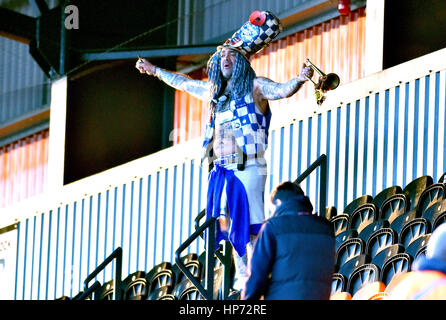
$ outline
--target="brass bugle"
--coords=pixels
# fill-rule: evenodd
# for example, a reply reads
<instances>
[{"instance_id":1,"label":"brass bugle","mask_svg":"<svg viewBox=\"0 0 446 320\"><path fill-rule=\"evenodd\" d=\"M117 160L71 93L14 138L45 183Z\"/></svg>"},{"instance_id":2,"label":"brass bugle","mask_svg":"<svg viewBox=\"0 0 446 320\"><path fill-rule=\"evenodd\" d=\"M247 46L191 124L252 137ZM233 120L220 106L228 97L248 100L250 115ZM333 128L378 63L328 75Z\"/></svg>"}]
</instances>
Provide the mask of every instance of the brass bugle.
<instances>
[{"instance_id":1,"label":"brass bugle","mask_svg":"<svg viewBox=\"0 0 446 320\"><path fill-rule=\"evenodd\" d=\"M312 68L313 70L319 74L319 79L317 83L316 83L311 79L307 78L315 85L315 89L318 89L323 91L324 92L335 89L339 86L340 82L340 79L338 75L334 73L330 73L326 74L323 72L318 68L307 58L305 62L305 65Z\"/></svg>"}]
</instances>

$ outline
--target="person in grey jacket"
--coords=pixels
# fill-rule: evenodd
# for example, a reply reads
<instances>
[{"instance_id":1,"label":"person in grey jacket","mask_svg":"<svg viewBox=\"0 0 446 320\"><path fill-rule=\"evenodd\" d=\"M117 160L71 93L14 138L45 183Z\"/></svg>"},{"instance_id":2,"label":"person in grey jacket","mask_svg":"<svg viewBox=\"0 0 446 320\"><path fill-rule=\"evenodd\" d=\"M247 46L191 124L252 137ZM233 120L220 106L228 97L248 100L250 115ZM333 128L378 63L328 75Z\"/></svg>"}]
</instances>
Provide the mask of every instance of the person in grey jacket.
<instances>
[{"instance_id":1,"label":"person in grey jacket","mask_svg":"<svg viewBox=\"0 0 446 320\"><path fill-rule=\"evenodd\" d=\"M254 300L259 299L263 296L265 300L328 300L330 295L335 256L335 241L333 227L326 218L312 214L313 207L309 199L298 185L291 182L283 182L271 193L271 201L275 209L273 215L264 222L255 245L249 268L249 276L244 289L241 294L241 300Z\"/></svg>"}]
</instances>

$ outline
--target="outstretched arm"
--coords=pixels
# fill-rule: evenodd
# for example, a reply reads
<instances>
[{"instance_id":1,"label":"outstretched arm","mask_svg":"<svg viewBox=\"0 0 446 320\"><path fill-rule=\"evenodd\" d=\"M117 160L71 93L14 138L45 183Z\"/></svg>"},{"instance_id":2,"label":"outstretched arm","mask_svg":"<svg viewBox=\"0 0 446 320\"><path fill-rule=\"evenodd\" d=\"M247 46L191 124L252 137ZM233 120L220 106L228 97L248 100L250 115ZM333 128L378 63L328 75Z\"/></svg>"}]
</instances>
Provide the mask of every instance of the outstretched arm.
<instances>
[{"instance_id":1,"label":"outstretched arm","mask_svg":"<svg viewBox=\"0 0 446 320\"><path fill-rule=\"evenodd\" d=\"M210 83L206 81L196 80L193 79L184 74L166 70L161 68L157 67L149 62L145 59L140 58L137 62L135 66L141 73L146 73L157 77L164 82L175 89L180 90L186 92L199 99L204 100L210 100Z\"/></svg>"},{"instance_id":2,"label":"outstretched arm","mask_svg":"<svg viewBox=\"0 0 446 320\"><path fill-rule=\"evenodd\" d=\"M290 97L296 93L307 80L313 76L313 71L311 68L304 65L301 70L300 74L295 78L285 83L278 83L264 77L259 77L255 79L254 86L254 91L259 98L265 100L276 100Z\"/></svg>"}]
</instances>

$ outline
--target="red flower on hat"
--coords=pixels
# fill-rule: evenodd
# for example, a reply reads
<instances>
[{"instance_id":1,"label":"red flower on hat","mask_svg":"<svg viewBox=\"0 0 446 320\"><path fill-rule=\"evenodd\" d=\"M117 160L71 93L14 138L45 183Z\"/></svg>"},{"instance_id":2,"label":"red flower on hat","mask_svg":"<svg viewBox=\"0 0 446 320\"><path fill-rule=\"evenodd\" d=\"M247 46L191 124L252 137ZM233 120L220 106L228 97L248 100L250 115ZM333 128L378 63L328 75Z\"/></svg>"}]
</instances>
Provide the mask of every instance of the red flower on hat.
<instances>
[{"instance_id":1,"label":"red flower on hat","mask_svg":"<svg viewBox=\"0 0 446 320\"><path fill-rule=\"evenodd\" d=\"M265 13L258 10L257 10L253 12L252 12L249 18L249 22L254 25L260 26L264 24L266 19L266 15Z\"/></svg>"}]
</instances>

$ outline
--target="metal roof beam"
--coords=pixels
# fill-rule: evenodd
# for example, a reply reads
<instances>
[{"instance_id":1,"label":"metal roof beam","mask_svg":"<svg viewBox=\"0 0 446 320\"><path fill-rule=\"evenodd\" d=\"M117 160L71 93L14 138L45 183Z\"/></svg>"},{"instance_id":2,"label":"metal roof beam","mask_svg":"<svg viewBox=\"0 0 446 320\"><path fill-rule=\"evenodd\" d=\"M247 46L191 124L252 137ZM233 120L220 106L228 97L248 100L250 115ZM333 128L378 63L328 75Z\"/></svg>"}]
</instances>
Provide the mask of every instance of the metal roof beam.
<instances>
[{"instance_id":1,"label":"metal roof beam","mask_svg":"<svg viewBox=\"0 0 446 320\"><path fill-rule=\"evenodd\" d=\"M211 44L213 45L195 46L182 47L162 48L155 49L137 50L125 51L109 52L85 53L81 55L81 59L84 61L112 60L123 59L134 59L138 57L138 55L145 58L172 57L175 56L192 55L199 54L210 54L215 52L218 44Z\"/></svg>"},{"instance_id":2,"label":"metal roof beam","mask_svg":"<svg viewBox=\"0 0 446 320\"><path fill-rule=\"evenodd\" d=\"M45 0L31 0L31 2L35 8L36 7L39 10L41 14L42 14L49 11L49 9L48 5Z\"/></svg>"},{"instance_id":3,"label":"metal roof beam","mask_svg":"<svg viewBox=\"0 0 446 320\"><path fill-rule=\"evenodd\" d=\"M30 41L35 38L36 30L36 19L32 17L10 10L0 7L0 35L11 39L17 41L29 44Z\"/></svg>"}]
</instances>

